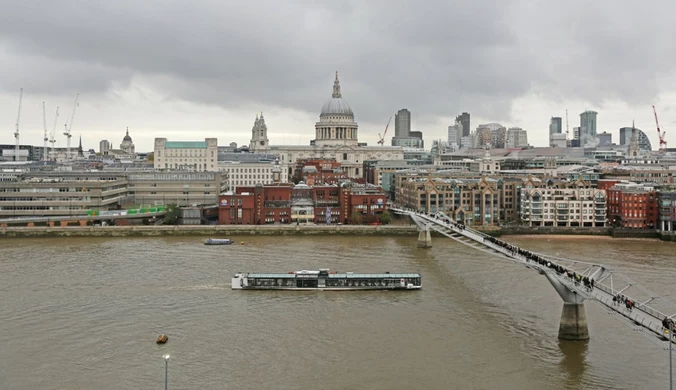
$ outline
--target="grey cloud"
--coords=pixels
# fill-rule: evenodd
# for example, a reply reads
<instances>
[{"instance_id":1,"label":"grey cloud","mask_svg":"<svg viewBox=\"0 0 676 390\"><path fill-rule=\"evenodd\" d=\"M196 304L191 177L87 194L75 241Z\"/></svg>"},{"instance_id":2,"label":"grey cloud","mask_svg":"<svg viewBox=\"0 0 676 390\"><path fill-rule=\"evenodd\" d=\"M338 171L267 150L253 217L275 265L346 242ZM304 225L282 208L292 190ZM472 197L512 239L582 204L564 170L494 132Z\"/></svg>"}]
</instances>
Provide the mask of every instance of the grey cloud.
<instances>
[{"instance_id":1,"label":"grey cloud","mask_svg":"<svg viewBox=\"0 0 676 390\"><path fill-rule=\"evenodd\" d=\"M146 1L84 2L72 0L47 2L25 1L6 6L0 16L1 59L9 59L10 78L4 73L0 88L17 89L19 83L40 93L106 92L114 85L127 85L135 74L167 96L231 108L257 106L263 110L271 106L294 108L317 114L324 99L330 96L334 70L340 71L344 95L360 121L382 122L399 108L409 107L417 120L471 111L498 121L507 119L512 100L534 89L547 98L584 99L600 104L607 96L641 103L651 99L661 90L654 77L658 74L671 72L669 58L674 58L674 50L668 43L668 24L655 25L650 13L609 1L587 2L567 2L556 6L534 1L475 1L468 3L437 1L334 1L322 3L307 0L230 2L214 1ZM664 0L661 15L673 14L675 6ZM664 61L653 61L658 54L665 57Z\"/></svg>"}]
</instances>

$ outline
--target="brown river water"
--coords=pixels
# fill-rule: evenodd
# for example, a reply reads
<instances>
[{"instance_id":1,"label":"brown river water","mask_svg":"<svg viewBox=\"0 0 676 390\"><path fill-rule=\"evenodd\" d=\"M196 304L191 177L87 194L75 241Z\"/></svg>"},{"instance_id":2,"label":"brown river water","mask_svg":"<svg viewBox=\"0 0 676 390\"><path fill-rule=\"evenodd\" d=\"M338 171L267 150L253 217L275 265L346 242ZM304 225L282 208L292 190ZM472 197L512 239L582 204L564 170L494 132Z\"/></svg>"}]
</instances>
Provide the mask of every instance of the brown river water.
<instances>
[{"instance_id":1,"label":"brown river water","mask_svg":"<svg viewBox=\"0 0 676 390\"><path fill-rule=\"evenodd\" d=\"M235 237L238 246L203 246L201 237L0 239L0 389L159 389L164 387L164 354L169 354L169 389L666 389L668 385L668 353L591 303L585 305L591 338L590 342L561 342L557 338L562 301L545 278L533 271L436 236L431 249L417 249L415 237L279 237ZM523 236L504 238L524 248L560 256L602 262L614 266L648 288L676 302L676 244L650 240ZM230 278L237 271L283 272L324 267L340 271L371 272L422 272L422 291L380 292L313 292L231 291ZM155 339L164 332L170 337L166 345L156 345Z\"/></svg>"}]
</instances>

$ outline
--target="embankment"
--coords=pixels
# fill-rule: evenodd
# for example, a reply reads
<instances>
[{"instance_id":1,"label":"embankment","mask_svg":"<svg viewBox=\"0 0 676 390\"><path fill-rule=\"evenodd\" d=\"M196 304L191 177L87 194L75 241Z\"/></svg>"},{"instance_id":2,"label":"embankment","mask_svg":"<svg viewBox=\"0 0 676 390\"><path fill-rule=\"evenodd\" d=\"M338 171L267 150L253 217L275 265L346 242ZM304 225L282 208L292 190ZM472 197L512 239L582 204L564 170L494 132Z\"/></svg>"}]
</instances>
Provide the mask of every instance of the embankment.
<instances>
[{"instance_id":1,"label":"embankment","mask_svg":"<svg viewBox=\"0 0 676 390\"><path fill-rule=\"evenodd\" d=\"M48 227L16 227L0 228L0 237L118 237L141 236L205 236L216 237L220 236L259 235L351 235L410 236L417 235L416 226L399 226L395 225L381 226L341 225L236 225L199 225L195 226L185 225L170 226L166 225L155 226L151 225L135 225L129 226Z\"/></svg>"},{"instance_id":2,"label":"embankment","mask_svg":"<svg viewBox=\"0 0 676 390\"><path fill-rule=\"evenodd\" d=\"M416 225L391 225L381 226L359 225L239 225L179 225L175 226L163 225L128 225L130 226L45 227L0 227L0 237L121 237L144 236L203 236L207 237L259 235L323 235L396 236L416 236L418 233ZM653 238L668 241L676 241L676 234L661 234L655 231L605 228L553 227L506 226L501 227L489 227L476 229L493 236L528 235L566 235L607 236L615 238ZM440 236L433 232L433 236Z\"/></svg>"}]
</instances>

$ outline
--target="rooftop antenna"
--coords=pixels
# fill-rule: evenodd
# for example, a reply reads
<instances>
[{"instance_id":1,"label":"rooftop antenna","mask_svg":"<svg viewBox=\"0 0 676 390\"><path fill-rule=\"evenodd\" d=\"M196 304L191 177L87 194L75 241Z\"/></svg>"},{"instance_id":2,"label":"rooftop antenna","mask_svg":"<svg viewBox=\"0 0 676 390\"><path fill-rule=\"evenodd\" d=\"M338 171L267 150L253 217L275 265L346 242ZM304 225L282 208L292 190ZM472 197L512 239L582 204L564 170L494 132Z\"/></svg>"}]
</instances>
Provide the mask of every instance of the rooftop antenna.
<instances>
[{"instance_id":1,"label":"rooftop antenna","mask_svg":"<svg viewBox=\"0 0 676 390\"><path fill-rule=\"evenodd\" d=\"M55 159L56 161L55 148L55 142L56 144L55 134L57 123L59 115L59 107L57 106L55 115L54 119L54 123L49 142L50 142L51 146L51 157Z\"/></svg>"},{"instance_id":2,"label":"rooftop antenna","mask_svg":"<svg viewBox=\"0 0 676 390\"><path fill-rule=\"evenodd\" d=\"M74 120L76 109L79 105L78 101L79 95L78 93L75 98L75 100L73 110L71 117L70 123L68 123L64 124L65 128L65 130L63 134L67 137L67 151L66 155L67 155L66 159L70 159L71 149L71 139L72 135L71 133L72 125Z\"/></svg>"},{"instance_id":3,"label":"rooftop antenna","mask_svg":"<svg viewBox=\"0 0 676 390\"><path fill-rule=\"evenodd\" d=\"M47 129L46 117L46 113L45 102L43 102L43 126L44 132L43 143L44 141L43 150L43 161L47 161L48 147L48 141L49 141Z\"/></svg>"},{"instance_id":4,"label":"rooftop antenna","mask_svg":"<svg viewBox=\"0 0 676 390\"><path fill-rule=\"evenodd\" d=\"M19 161L20 139L19 128L21 109L22 102L23 88L20 89L20 94L18 110L17 118L15 128L15 133L14 133L16 145L15 143L15 152L14 161Z\"/></svg>"}]
</instances>

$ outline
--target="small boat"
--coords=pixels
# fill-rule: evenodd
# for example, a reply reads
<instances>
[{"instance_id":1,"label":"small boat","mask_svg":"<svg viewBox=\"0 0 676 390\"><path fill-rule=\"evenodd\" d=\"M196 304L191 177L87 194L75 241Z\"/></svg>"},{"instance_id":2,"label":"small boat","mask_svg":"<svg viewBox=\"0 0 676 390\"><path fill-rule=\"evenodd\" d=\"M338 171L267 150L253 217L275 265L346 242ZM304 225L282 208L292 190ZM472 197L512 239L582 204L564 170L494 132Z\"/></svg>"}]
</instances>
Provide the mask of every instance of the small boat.
<instances>
[{"instance_id":1,"label":"small boat","mask_svg":"<svg viewBox=\"0 0 676 390\"><path fill-rule=\"evenodd\" d=\"M233 244L233 241L230 239L214 239L210 238L203 244L208 245L229 245Z\"/></svg>"},{"instance_id":2,"label":"small boat","mask_svg":"<svg viewBox=\"0 0 676 390\"><path fill-rule=\"evenodd\" d=\"M168 336L165 334L159 336L156 342L158 344L163 344L167 342L168 340Z\"/></svg>"}]
</instances>

